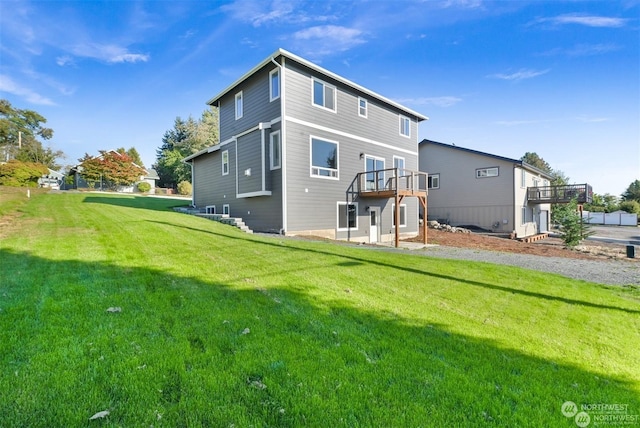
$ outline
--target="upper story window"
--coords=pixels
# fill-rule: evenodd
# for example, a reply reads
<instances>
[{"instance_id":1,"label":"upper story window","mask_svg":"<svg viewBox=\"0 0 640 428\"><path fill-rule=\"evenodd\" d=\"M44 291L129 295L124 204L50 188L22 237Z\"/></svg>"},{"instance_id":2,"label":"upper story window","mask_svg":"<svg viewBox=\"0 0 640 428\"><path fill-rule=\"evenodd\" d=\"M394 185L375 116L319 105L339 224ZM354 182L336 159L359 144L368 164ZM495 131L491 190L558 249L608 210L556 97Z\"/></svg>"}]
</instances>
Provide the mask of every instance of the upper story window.
<instances>
[{"instance_id":1,"label":"upper story window","mask_svg":"<svg viewBox=\"0 0 640 428\"><path fill-rule=\"evenodd\" d=\"M394 168L397 168L397 174L402 177L405 173L404 174L405 164L405 159L402 157L394 156L393 159L394 164Z\"/></svg>"},{"instance_id":2,"label":"upper story window","mask_svg":"<svg viewBox=\"0 0 640 428\"><path fill-rule=\"evenodd\" d=\"M400 135L407 137L410 137L410 119L404 116L400 116L399 118L400 124Z\"/></svg>"},{"instance_id":3,"label":"upper story window","mask_svg":"<svg viewBox=\"0 0 640 428\"><path fill-rule=\"evenodd\" d=\"M281 89L280 80L280 71L278 67L270 72L269 76L270 90L270 101L272 101L279 98Z\"/></svg>"},{"instance_id":4,"label":"upper story window","mask_svg":"<svg viewBox=\"0 0 640 428\"><path fill-rule=\"evenodd\" d=\"M326 178L338 179L338 143L317 138L311 137L311 176L316 176Z\"/></svg>"},{"instance_id":5,"label":"upper story window","mask_svg":"<svg viewBox=\"0 0 640 428\"><path fill-rule=\"evenodd\" d=\"M362 98L358 98L358 115L365 118L367 117L368 109L368 104L367 100Z\"/></svg>"},{"instance_id":6,"label":"upper story window","mask_svg":"<svg viewBox=\"0 0 640 428\"><path fill-rule=\"evenodd\" d=\"M336 108L336 88L321 81L313 79L313 104L317 106L325 108L331 110L335 112Z\"/></svg>"},{"instance_id":7,"label":"upper story window","mask_svg":"<svg viewBox=\"0 0 640 428\"><path fill-rule=\"evenodd\" d=\"M486 168L476 169L476 177L478 178L497 177L499 174L499 168L497 167L492 167L490 168Z\"/></svg>"},{"instance_id":8,"label":"upper story window","mask_svg":"<svg viewBox=\"0 0 640 428\"><path fill-rule=\"evenodd\" d=\"M237 120L243 117L243 92L241 91L235 95L235 119Z\"/></svg>"},{"instance_id":9,"label":"upper story window","mask_svg":"<svg viewBox=\"0 0 640 428\"><path fill-rule=\"evenodd\" d=\"M428 189L437 189L440 187L439 184L439 178L440 178L439 174L429 174L428 177Z\"/></svg>"},{"instance_id":10,"label":"upper story window","mask_svg":"<svg viewBox=\"0 0 640 428\"><path fill-rule=\"evenodd\" d=\"M226 150L222 152L222 175L228 175L229 173L229 154L228 150Z\"/></svg>"},{"instance_id":11,"label":"upper story window","mask_svg":"<svg viewBox=\"0 0 640 428\"><path fill-rule=\"evenodd\" d=\"M281 168L281 152L280 131L275 131L270 134L270 170Z\"/></svg>"}]
</instances>

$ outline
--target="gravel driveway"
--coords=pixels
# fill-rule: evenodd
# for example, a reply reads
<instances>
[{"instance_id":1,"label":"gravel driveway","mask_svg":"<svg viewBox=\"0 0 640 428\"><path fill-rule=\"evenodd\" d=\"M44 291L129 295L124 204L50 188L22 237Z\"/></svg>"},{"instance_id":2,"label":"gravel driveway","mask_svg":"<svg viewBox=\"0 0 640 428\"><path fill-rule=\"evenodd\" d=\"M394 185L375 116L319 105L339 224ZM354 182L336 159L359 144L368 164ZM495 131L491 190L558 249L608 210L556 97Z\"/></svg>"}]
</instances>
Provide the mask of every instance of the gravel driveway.
<instances>
[{"instance_id":1,"label":"gravel driveway","mask_svg":"<svg viewBox=\"0 0 640 428\"><path fill-rule=\"evenodd\" d=\"M573 259L501 252L440 246L433 246L422 249L411 250L411 254L418 254L433 257L486 262L514 266L551 273L555 273L571 278L604 284L617 285L631 285L640 286L640 262L633 260L614 260L608 261Z\"/></svg>"}]
</instances>

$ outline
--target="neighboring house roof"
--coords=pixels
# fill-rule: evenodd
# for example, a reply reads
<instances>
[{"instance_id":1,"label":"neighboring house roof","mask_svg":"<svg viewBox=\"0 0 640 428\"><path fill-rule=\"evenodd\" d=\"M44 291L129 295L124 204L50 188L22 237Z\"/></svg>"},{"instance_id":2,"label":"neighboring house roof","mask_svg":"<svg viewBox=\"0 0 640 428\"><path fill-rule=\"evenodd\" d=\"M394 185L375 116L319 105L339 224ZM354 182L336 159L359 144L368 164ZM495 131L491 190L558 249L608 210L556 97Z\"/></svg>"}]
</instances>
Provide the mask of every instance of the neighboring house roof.
<instances>
[{"instance_id":1,"label":"neighboring house roof","mask_svg":"<svg viewBox=\"0 0 640 428\"><path fill-rule=\"evenodd\" d=\"M538 174L550 180L554 178L551 174L540 169L521 160L509 158L493 154L488 153L466 148L444 143L438 142L432 140L424 139L419 144L419 146L426 144L432 144L438 146L445 147L449 149L453 149L458 150L465 152L484 156L516 164L520 166L525 169L529 170Z\"/></svg>"},{"instance_id":2,"label":"neighboring house roof","mask_svg":"<svg viewBox=\"0 0 640 428\"><path fill-rule=\"evenodd\" d=\"M156 170L152 168L147 170L146 169L147 173L144 177L144 179L159 180L160 178Z\"/></svg>"},{"instance_id":3,"label":"neighboring house roof","mask_svg":"<svg viewBox=\"0 0 640 428\"><path fill-rule=\"evenodd\" d=\"M221 98L230 92L236 87L268 63L273 62L276 58L281 57L287 58L305 66L313 70L350 87L366 95L379 101L402 111L407 114L415 117L418 121L428 120L428 117L405 107L398 103L380 95L353 82L327 70L307 60L280 48L242 76L206 103L209 105L213 105Z\"/></svg>"}]
</instances>

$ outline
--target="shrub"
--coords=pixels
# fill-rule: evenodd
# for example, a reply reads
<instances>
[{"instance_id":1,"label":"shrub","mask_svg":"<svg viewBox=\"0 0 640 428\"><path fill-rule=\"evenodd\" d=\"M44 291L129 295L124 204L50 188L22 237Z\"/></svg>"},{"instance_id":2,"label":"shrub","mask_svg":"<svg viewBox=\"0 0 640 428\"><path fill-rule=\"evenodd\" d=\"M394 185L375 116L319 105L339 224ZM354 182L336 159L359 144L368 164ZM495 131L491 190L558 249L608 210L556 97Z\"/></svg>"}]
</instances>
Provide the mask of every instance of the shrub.
<instances>
[{"instance_id":1,"label":"shrub","mask_svg":"<svg viewBox=\"0 0 640 428\"><path fill-rule=\"evenodd\" d=\"M151 189L151 185L147 182L139 182L137 186L138 190L143 193L149 192Z\"/></svg>"},{"instance_id":2,"label":"shrub","mask_svg":"<svg viewBox=\"0 0 640 428\"><path fill-rule=\"evenodd\" d=\"M624 211L630 213L634 214L632 213L640 214L640 204L638 201L632 200L628 200L620 203L619 208Z\"/></svg>"},{"instance_id":3,"label":"shrub","mask_svg":"<svg viewBox=\"0 0 640 428\"><path fill-rule=\"evenodd\" d=\"M48 173L48 168L43 164L31 162L23 162L15 160L11 160L8 162L0 165L0 185L18 187L37 187L40 178Z\"/></svg>"},{"instance_id":4,"label":"shrub","mask_svg":"<svg viewBox=\"0 0 640 428\"><path fill-rule=\"evenodd\" d=\"M190 182L186 181L181 181L177 186L178 193L181 195L191 195L192 193L192 185Z\"/></svg>"}]
</instances>

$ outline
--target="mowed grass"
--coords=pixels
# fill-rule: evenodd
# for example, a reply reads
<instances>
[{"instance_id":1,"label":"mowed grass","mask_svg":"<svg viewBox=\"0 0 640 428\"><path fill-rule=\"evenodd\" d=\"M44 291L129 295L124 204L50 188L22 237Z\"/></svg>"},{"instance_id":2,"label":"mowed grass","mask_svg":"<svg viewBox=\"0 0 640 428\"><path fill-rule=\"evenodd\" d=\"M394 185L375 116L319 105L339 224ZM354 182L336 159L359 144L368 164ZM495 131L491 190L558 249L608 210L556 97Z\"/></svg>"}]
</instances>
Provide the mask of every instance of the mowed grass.
<instances>
[{"instance_id":1,"label":"mowed grass","mask_svg":"<svg viewBox=\"0 0 640 428\"><path fill-rule=\"evenodd\" d=\"M248 235L228 226L169 210L180 201L117 194L37 194L20 206L22 214L0 230L0 424L4 427L101 426L318 427L576 426L560 409L563 402L628 404L629 414L640 414L640 292L632 287L609 287L511 267L430 258L410 252L392 253L342 244ZM92 414L107 410L107 417L89 421Z\"/></svg>"}]
</instances>

